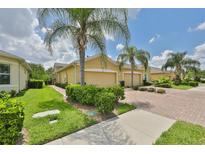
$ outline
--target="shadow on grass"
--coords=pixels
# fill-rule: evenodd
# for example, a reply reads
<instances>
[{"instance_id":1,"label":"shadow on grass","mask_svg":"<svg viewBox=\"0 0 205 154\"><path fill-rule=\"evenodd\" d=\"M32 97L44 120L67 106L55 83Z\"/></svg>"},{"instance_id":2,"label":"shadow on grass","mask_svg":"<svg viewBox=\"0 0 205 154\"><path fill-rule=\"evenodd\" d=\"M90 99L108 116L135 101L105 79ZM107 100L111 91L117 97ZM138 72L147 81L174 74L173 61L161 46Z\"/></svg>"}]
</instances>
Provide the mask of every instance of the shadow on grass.
<instances>
[{"instance_id":1,"label":"shadow on grass","mask_svg":"<svg viewBox=\"0 0 205 154\"><path fill-rule=\"evenodd\" d=\"M73 109L74 111L74 108L70 105L63 102L63 100L61 101L58 99L52 99L48 101L39 102L38 107L42 109L43 110L58 109L62 111L64 110L71 109L69 110Z\"/></svg>"}]
</instances>

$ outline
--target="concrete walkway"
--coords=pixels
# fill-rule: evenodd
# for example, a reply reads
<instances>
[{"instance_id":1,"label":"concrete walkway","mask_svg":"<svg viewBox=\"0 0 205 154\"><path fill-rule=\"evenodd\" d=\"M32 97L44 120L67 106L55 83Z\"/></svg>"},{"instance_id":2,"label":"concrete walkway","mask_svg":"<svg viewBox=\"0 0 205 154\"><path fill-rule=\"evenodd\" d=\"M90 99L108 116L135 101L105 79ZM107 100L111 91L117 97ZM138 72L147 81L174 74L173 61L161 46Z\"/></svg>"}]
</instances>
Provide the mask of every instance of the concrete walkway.
<instances>
[{"instance_id":1,"label":"concrete walkway","mask_svg":"<svg viewBox=\"0 0 205 154\"><path fill-rule=\"evenodd\" d=\"M84 144L111 145L115 144L119 145L123 144L153 144L157 138L161 135L162 132L167 130L167 129L176 121L171 119L167 118L151 113L141 110L137 109L127 113L92 126L84 129L72 134L59 139L55 140L46 144L51 145L61 145L80 144Z\"/></svg>"},{"instance_id":2,"label":"concrete walkway","mask_svg":"<svg viewBox=\"0 0 205 154\"><path fill-rule=\"evenodd\" d=\"M57 92L61 93L64 97L65 98L66 98L66 94L65 89L58 87L54 85L51 85L51 87L55 89Z\"/></svg>"}]
</instances>

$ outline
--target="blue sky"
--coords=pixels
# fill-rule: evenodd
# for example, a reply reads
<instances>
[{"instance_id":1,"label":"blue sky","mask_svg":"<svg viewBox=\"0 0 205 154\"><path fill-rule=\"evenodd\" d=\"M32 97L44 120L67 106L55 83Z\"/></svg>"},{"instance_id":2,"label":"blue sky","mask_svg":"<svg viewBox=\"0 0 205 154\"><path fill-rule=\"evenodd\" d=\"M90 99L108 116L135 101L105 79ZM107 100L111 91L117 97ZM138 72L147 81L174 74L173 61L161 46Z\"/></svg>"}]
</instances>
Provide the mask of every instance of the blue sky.
<instances>
[{"instance_id":1,"label":"blue sky","mask_svg":"<svg viewBox=\"0 0 205 154\"><path fill-rule=\"evenodd\" d=\"M179 51L187 51L189 55L194 55L195 47L205 42L205 30L194 30L197 26L205 21L205 9L141 9L137 15L136 19L129 18L129 26L131 37L130 45L134 45L140 49L144 49L150 52L152 56L159 56L163 51L168 50L173 50L174 52ZM116 57L118 52L116 52L116 45L121 42L116 42L109 40L107 43L108 54L112 56L112 57ZM149 42L152 38L153 41Z\"/></svg>"},{"instance_id":2,"label":"blue sky","mask_svg":"<svg viewBox=\"0 0 205 154\"><path fill-rule=\"evenodd\" d=\"M145 49L151 53L150 65L160 67L166 61L168 53L173 52L177 52L188 51L188 57L196 59L202 63L201 67L205 70L205 9L129 9L128 24L131 35L130 45L134 45L139 49ZM45 32L45 29L39 29L39 24L36 15L37 9L0 9L0 49L25 58L28 62L40 63L47 68L51 66L56 62L68 63L76 59L76 55L69 40L61 40L55 44L53 56L51 56L43 43L43 36ZM120 50L123 46L123 42L120 42L112 36L106 35L107 53L115 60L117 56L121 51ZM96 54L92 51L87 51L87 55L91 55Z\"/></svg>"}]
</instances>

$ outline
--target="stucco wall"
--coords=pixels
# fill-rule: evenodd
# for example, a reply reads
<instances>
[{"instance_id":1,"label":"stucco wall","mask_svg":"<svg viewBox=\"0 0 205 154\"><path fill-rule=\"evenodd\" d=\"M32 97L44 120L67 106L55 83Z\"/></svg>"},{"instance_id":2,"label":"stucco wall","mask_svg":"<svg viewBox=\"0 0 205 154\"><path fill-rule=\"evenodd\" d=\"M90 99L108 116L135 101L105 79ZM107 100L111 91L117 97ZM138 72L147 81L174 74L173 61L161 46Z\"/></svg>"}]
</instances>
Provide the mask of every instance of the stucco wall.
<instances>
[{"instance_id":1,"label":"stucco wall","mask_svg":"<svg viewBox=\"0 0 205 154\"><path fill-rule=\"evenodd\" d=\"M100 57L98 57L93 59L92 59L85 62L85 81L87 80L88 83L91 84L93 80L93 84L109 86L110 84L110 86L119 84L120 79L121 80L124 80L124 73L130 72L130 69L128 68L123 68L120 72L118 65L117 65L113 63L109 60L107 59L105 64L102 64L102 61ZM80 68L79 64L74 65L76 66L71 66L66 69L59 72L58 73L60 79L58 81L62 83L66 81L69 83L79 83L80 81ZM143 70L138 70L138 69L134 71L142 75L140 75L135 76L138 78L136 80L140 82L136 82L140 84L142 83L142 80ZM67 79L66 76L66 72L67 74ZM102 72L104 73L99 73Z\"/></svg>"},{"instance_id":2,"label":"stucco wall","mask_svg":"<svg viewBox=\"0 0 205 154\"><path fill-rule=\"evenodd\" d=\"M150 78L151 81L158 80L163 77L165 78L172 79L175 77L174 73L151 73Z\"/></svg>"},{"instance_id":3,"label":"stucco wall","mask_svg":"<svg viewBox=\"0 0 205 154\"><path fill-rule=\"evenodd\" d=\"M12 90L12 89L17 91L25 89L27 85L28 75L28 73L24 66L21 65L17 60L4 57L0 56L0 63L7 64L11 65L10 66L10 84L4 85L6 84L1 84L0 87L0 91L5 90L5 91L9 91Z\"/></svg>"}]
</instances>

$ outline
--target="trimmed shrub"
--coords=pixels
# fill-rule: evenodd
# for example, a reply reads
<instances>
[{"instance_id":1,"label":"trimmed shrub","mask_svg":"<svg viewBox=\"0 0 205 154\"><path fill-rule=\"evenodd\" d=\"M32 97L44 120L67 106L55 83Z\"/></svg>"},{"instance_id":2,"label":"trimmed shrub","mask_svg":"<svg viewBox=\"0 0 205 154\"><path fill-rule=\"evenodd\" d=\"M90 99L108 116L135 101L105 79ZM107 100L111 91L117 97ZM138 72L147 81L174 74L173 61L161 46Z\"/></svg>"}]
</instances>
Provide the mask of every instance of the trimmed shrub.
<instances>
[{"instance_id":1,"label":"trimmed shrub","mask_svg":"<svg viewBox=\"0 0 205 154\"><path fill-rule=\"evenodd\" d=\"M16 142L20 135L21 130L23 126L24 115L23 110L23 106L21 102L17 102L16 100L12 99L13 100L9 99L9 96L11 96L7 93L5 93L1 95L0 104L0 144L2 145L12 144L16 144ZM3 95L5 96L2 96Z\"/></svg>"},{"instance_id":2,"label":"trimmed shrub","mask_svg":"<svg viewBox=\"0 0 205 154\"><path fill-rule=\"evenodd\" d=\"M199 83L196 81L188 80L184 80L180 83L183 85L188 85L193 87L197 87Z\"/></svg>"},{"instance_id":3,"label":"trimmed shrub","mask_svg":"<svg viewBox=\"0 0 205 154\"><path fill-rule=\"evenodd\" d=\"M31 79L30 81L29 79L28 86L30 88L34 88L38 89L43 88L43 85L44 81L42 80Z\"/></svg>"},{"instance_id":4,"label":"trimmed shrub","mask_svg":"<svg viewBox=\"0 0 205 154\"><path fill-rule=\"evenodd\" d=\"M94 102L95 95L101 90L96 87L92 85L89 85L81 86L77 84L72 84L74 85L68 85L66 88L66 93L68 97L74 101L78 102L82 104L91 105L95 105L95 100Z\"/></svg>"},{"instance_id":5,"label":"trimmed shrub","mask_svg":"<svg viewBox=\"0 0 205 154\"><path fill-rule=\"evenodd\" d=\"M82 93L82 87L78 84L70 84L72 85L68 85L66 88L66 95L71 99L74 101L79 101Z\"/></svg>"},{"instance_id":6,"label":"trimmed shrub","mask_svg":"<svg viewBox=\"0 0 205 154\"><path fill-rule=\"evenodd\" d=\"M15 97L17 93L16 90L11 90L10 93L11 97Z\"/></svg>"},{"instance_id":7,"label":"trimmed shrub","mask_svg":"<svg viewBox=\"0 0 205 154\"><path fill-rule=\"evenodd\" d=\"M95 100L96 104L95 104L98 111L103 114L108 113L113 111L114 107L114 101L116 100L116 96L113 93L109 92L103 91L99 93L98 93L95 98Z\"/></svg>"},{"instance_id":8,"label":"trimmed shrub","mask_svg":"<svg viewBox=\"0 0 205 154\"><path fill-rule=\"evenodd\" d=\"M147 88L145 87L141 87L140 86L139 91L147 91Z\"/></svg>"},{"instance_id":9,"label":"trimmed shrub","mask_svg":"<svg viewBox=\"0 0 205 154\"><path fill-rule=\"evenodd\" d=\"M143 86L148 86L152 85L152 83L145 80L143 80Z\"/></svg>"},{"instance_id":10,"label":"trimmed shrub","mask_svg":"<svg viewBox=\"0 0 205 154\"><path fill-rule=\"evenodd\" d=\"M156 92L156 89L152 87L151 87L146 90L149 92Z\"/></svg>"},{"instance_id":11,"label":"trimmed shrub","mask_svg":"<svg viewBox=\"0 0 205 154\"><path fill-rule=\"evenodd\" d=\"M191 81L185 80L181 81L181 84L184 85L189 85L189 82Z\"/></svg>"},{"instance_id":12,"label":"trimmed shrub","mask_svg":"<svg viewBox=\"0 0 205 154\"><path fill-rule=\"evenodd\" d=\"M203 79L200 80L201 83L205 83L205 80Z\"/></svg>"},{"instance_id":13,"label":"trimmed shrub","mask_svg":"<svg viewBox=\"0 0 205 154\"><path fill-rule=\"evenodd\" d=\"M164 94L167 92L163 89L157 89L157 93Z\"/></svg>"},{"instance_id":14,"label":"trimmed shrub","mask_svg":"<svg viewBox=\"0 0 205 154\"><path fill-rule=\"evenodd\" d=\"M9 98L10 98L10 94L5 91L1 91L0 94L0 99L5 100Z\"/></svg>"},{"instance_id":15,"label":"trimmed shrub","mask_svg":"<svg viewBox=\"0 0 205 154\"><path fill-rule=\"evenodd\" d=\"M139 86L135 86L134 85L133 90L139 90Z\"/></svg>"},{"instance_id":16,"label":"trimmed shrub","mask_svg":"<svg viewBox=\"0 0 205 154\"><path fill-rule=\"evenodd\" d=\"M165 78L161 78L161 79L154 81L154 86L159 87L167 88L171 88L171 81L170 80Z\"/></svg>"},{"instance_id":17,"label":"trimmed shrub","mask_svg":"<svg viewBox=\"0 0 205 154\"><path fill-rule=\"evenodd\" d=\"M198 82L196 81L191 81L190 80L189 85L193 87L197 87L198 86Z\"/></svg>"},{"instance_id":18,"label":"trimmed shrub","mask_svg":"<svg viewBox=\"0 0 205 154\"><path fill-rule=\"evenodd\" d=\"M114 87L105 88L103 88L109 92L112 92L116 97L116 101L125 99L124 88L119 86L112 86Z\"/></svg>"},{"instance_id":19,"label":"trimmed shrub","mask_svg":"<svg viewBox=\"0 0 205 154\"><path fill-rule=\"evenodd\" d=\"M180 85L182 81L181 80L176 78L176 79L173 80L174 84L176 85Z\"/></svg>"},{"instance_id":20,"label":"trimmed shrub","mask_svg":"<svg viewBox=\"0 0 205 154\"><path fill-rule=\"evenodd\" d=\"M55 83L56 86L61 88L65 89L68 84L69 83Z\"/></svg>"},{"instance_id":21,"label":"trimmed shrub","mask_svg":"<svg viewBox=\"0 0 205 154\"><path fill-rule=\"evenodd\" d=\"M170 88L171 88L171 84L167 83L160 83L162 84L158 84L157 87Z\"/></svg>"},{"instance_id":22,"label":"trimmed shrub","mask_svg":"<svg viewBox=\"0 0 205 154\"><path fill-rule=\"evenodd\" d=\"M95 105L95 101L94 99L96 94L98 93L99 89L98 90L95 86L91 85L86 85L88 86L82 86L81 89L82 90L81 97L78 98L80 98L79 102L83 103L81 104L91 105Z\"/></svg>"},{"instance_id":23,"label":"trimmed shrub","mask_svg":"<svg viewBox=\"0 0 205 154\"><path fill-rule=\"evenodd\" d=\"M117 86L106 88L100 88L93 85L89 85L81 86L77 84L71 84L73 85L68 85L66 88L66 95L72 100L76 102L78 102L82 104L91 105L95 105L95 100L94 100L97 94L102 92L106 92L113 93L115 97L115 101L118 101L120 99L124 99L124 88L119 86Z\"/></svg>"}]
</instances>

